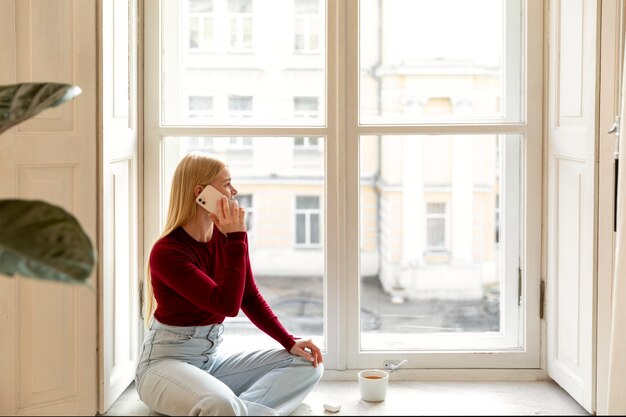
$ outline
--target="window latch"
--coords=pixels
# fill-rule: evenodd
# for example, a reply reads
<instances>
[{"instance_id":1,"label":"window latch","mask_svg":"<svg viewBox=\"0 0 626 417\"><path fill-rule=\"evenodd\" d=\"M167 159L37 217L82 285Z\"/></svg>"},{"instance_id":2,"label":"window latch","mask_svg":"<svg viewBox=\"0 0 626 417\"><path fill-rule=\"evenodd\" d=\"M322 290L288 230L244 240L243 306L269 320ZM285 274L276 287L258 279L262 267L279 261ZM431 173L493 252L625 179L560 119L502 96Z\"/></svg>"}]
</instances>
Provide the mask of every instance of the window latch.
<instances>
[{"instance_id":1,"label":"window latch","mask_svg":"<svg viewBox=\"0 0 626 417\"><path fill-rule=\"evenodd\" d=\"M611 128L607 133L611 134L615 134L616 138L616 142L614 154L614 232L618 231L617 230L617 205L618 183L618 176L619 154L619 146L620 124L620 117L616 115L614 124Z\"/></svg>"}]
</instances>

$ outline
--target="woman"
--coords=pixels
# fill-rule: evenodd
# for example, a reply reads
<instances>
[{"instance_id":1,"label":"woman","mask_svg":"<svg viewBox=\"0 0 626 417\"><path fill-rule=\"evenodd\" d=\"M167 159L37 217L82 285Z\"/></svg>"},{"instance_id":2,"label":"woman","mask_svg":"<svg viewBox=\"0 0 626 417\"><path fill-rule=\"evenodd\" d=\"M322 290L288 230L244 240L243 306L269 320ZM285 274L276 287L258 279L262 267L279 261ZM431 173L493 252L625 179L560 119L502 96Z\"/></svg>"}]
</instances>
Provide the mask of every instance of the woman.
<instances>
[{"instance_id":1,"label":"woman","mask_svg":"<svg viewBox=\"0 0 626 417\"><path fill-rule=\"evenodd\" d=\"M144 319L148 329L136 375L136 385L139 396L153 411L169 415L288 415L313 389L323 374L322 356L319 348L309 340L297 340L283 327L258 290L251 271L245 224L245 211L232 197L238 193L232 185L229 170L222 162L199 153L192 153L182 159L174 173L167 219L164 231L152 248L149 258L144 298ZM228 353L219 351L224 317L237 315L240 308L257 327L276 340L284 348ZM196 203L196 198L206 186L214 186L226 197L218 202L217 216L207 212Z\"/></svg>"}]
</instances>

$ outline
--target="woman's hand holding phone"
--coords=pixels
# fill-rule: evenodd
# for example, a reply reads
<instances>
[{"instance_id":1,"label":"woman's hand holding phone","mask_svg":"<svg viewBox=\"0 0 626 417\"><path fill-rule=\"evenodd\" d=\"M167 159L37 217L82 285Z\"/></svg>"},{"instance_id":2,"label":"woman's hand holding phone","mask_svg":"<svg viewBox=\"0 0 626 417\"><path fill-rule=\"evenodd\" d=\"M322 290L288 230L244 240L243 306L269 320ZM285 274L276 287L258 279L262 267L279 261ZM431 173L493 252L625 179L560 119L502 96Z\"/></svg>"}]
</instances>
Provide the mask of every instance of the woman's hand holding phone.
<instances>
[{"instance_id":1,"label":"woman's hand holding phone","mask_svg":"<svg viewBox=\"0 0 626 417\"><path fill-rule=\"evenodd\" d=\"M246 232L245 215L245 209L239 206L238 202L235 199L230 201L225 197L218 200L217 205L217 215L213 213L209 213L211 219L220 231L224 234L235 232Z\"/></svg>"}]
</instances>

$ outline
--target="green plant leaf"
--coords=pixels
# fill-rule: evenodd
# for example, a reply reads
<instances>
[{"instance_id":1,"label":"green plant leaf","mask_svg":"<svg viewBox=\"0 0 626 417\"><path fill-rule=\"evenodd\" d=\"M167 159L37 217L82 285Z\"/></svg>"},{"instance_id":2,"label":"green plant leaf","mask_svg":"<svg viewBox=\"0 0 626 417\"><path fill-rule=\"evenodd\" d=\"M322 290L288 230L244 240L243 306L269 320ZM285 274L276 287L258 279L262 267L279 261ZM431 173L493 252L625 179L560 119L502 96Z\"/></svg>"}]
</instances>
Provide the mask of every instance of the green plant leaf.
<instances>
[{"instance_id":1,"label":"green plant leaf","mask_svg":"<svg viewBox=\"0 0 626 417\"><path fill-rule=\"evenodd\" d=\"M74 85L47 82L45 83L24 83L0 86L0 133L1 133L17 124L34 116L40 112L50 107L53 107L73 98L81 93L81 89Z\"/></svg>"},{"instance_id":2,"label":"green plant leaf","mask_svg":"<svg viewBox=\"0 0 626 417\"><path fill-rule=\"evenodd\" d=\"M11 276L17 274L50 280L78 283L84 283L91 274L96 258L91 241L73 215L61 208L43 201L33 200L0 200L0 274Z\"/></svg>"}]
</instances>

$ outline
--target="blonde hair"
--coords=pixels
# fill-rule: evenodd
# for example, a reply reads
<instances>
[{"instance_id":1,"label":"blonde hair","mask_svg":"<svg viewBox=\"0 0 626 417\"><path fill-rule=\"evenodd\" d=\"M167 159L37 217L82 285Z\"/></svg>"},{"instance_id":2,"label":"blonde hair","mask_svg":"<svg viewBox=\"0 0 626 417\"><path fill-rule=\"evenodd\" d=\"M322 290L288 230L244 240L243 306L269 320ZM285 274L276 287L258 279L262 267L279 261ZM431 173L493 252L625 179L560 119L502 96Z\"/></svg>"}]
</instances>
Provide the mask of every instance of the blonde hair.
<instances>
[{"instance_id":1,"label":"blonde hair","mask_svg":"<svg viewBox=\"0 0 626 417\"><path fill-rule=\"evenodd\" d=\"M205 186L212 182L226 165L221 161L199 152L193 152L182 158L175 170L172 181L168 212L164 228L157 241L181 226L191 221L196 215L197 206L195 199L194 188L199 185ZM143 317L144 325L148 330L157 305L153 290L148 255L146 263L146 271L143 289Z\"/></svg>"}]
</instances>

